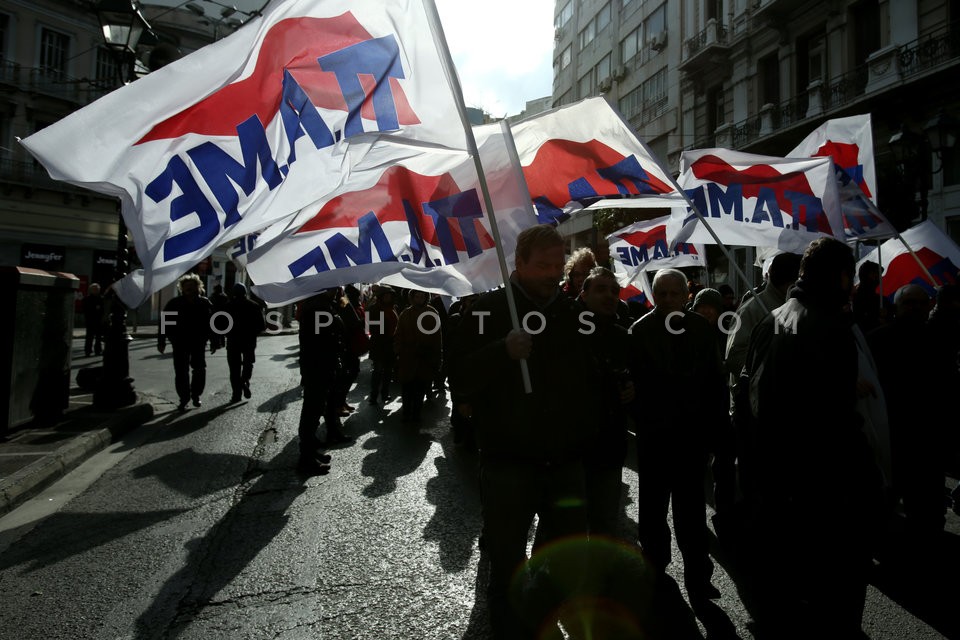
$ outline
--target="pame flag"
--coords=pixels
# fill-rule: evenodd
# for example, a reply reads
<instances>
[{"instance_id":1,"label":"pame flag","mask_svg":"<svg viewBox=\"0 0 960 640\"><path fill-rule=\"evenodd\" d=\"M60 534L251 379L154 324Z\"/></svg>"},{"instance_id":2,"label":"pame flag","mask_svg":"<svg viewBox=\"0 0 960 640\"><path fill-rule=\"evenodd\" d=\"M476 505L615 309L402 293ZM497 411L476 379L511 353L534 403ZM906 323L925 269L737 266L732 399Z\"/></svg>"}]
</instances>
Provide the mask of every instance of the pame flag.
<instances>
[{"instance_id":1,"label":"pame flag","mask_svg":"<svg viewBox=\"0 0 960 640\"><path fill-rule=\"evenodd\" d=\"M924 288L933 297L935 289L918 262L922 263L926 270L936 281L937 285L956 284L960 263L960 247L931 221L927 220L909 229L901 234L902 241L896 238L888 240L858 262L857 269L863 263L869 261L880 264L883 269L882 288L884 295L892 302L894 295L898 289L907 284L916 284ZM916 256L911 255L906 245L912 249Z\"/></svg>"},{"instance_id":2,"label":"pame flag","mask_svg":"<svg viewBox=\"0 0 960 640\"><path fill-rule=\"evenodd\" d=\"M653 306L652 291L647 273L666 268L694 267L707 267L705 248L702 244L678 243L671 249L667 241L667 225L670 215L638 222L623 228L607 236L614 273L621 286L621 299L630 302L637 302L647 307Z\"/></svg>"},{"instance_id":3,"label":"pame flag","mask_svg":"<svg viewBox=\"0 0 960 640\"><path fill-rule=\"evenodd\" d=\"M791 157L831 157L839 169L845 172L872 202L876 202L877 186L870 114L863 114L847 117L827 120L813 131L786 156Z\"/></svg>"},{"instance_id":4,"label":"pame flag","mask_svg":"<svg viewBox=\"0 0 960 640\"><path fill-rule=\"evenodd\" d=\"M839 192L845 237L849 240L890 237L896 235L896 230L875 205L877 191L870 115L866 114L851 117L828 120L817 128L789 153L787 157L828 157L833 160Z\"/></svg>"},{"instance_id":5,"label":"pame flag","mask_svg":"<svg viewBox=\"0 0 960 640\"><path fill-rule=\"evenodd\" d=\"M607 238L615 274L622 274L629 280L641 271L686 267L707 267L706 256L703 244L677 243L671 250L667 241L667 225L670 215L649 220L637 222L612 233Z\"/></svg>"},{"instance_id":6,"label":"pame flag","mask_svg":"<svg viewBox=\"0 0 960 640\"><path fill-rule=\"evenodd\" d=\"M503 278L474 159L463 151L431 149L383 140L372 147L339 191L300 214L305 221L279 233L269 229L262 235L273 239L254 248L247 261L247 271L254 283L254 292L270 306L286 304L325 288L356 282L379 282L455 296L486 291L502 284ZM511 261L517 236L524 229L537 223L503 124L476 128L474 132L495 215L505 259Z\"/></svg>"},{"instance_id":7,"label":"pame flag","mask_svg":"<svg viewBox=\"0 0 960 640\"><path fill-rule=\"evenodd\" d=\"M555 223L563 220L573 213L605 199L617 198L611 206L627 206L628 201L634 206L663 207L682 199L672 181L647 148L624 122L622 118L603 98L595 97L528 118L512 126L513 135L525 178L540 223Z\"/></svg>"},{"instance_id":8,"label":"pame flag","mask_svg":"<svg viewBox=\"0 0 960 640\"><path fill-rule=\"evenodd\" d=\"M832 162L829 158L781 158L755 155L717 148L682 152L680 185L722 243L732 245L776 247L784 251L800 253L814 239L824 236L843 238L838 192ZM715 243L713 236L690 207L674 208L668 228L670 242L698 242Z\"/></svg>"},{"instance_id":9,"label":"pame flag","mask_svg":"<svg viewBox=\"0 0 960 640\"><path fill-rule=\"evenodd\" d=\"M379 136L463 149L467 142L455 97L437 45L443 41L420 0L273 0L260 17L229 36L112 93L22 141L54 178L121 198L123 215L144 266L116 287L125 303L136 306L151 292L171 282L222 244L238 239L292 215L336 188L351 169L346 151L352 144L368 145Z\"/></svg>"}]
</instances>

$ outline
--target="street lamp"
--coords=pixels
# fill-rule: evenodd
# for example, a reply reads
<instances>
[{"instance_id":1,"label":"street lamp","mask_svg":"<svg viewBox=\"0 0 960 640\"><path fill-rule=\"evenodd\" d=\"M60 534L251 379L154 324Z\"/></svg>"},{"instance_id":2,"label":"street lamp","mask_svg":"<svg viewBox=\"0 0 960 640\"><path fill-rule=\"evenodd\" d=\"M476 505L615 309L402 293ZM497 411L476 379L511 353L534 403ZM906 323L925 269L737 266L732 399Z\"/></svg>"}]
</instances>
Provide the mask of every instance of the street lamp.
<instances>
[{"instance_id":1,"label":"street lamp","mask_svg":"<svg viewBox=\"0 0 960 640\"><path fill-rule=\"evenodd\" d=\"M114 291L107 299L105 313L108 319L104 339L103 368L93 398L95 406L104 409L111 409L134 404L137 400L132 380L129 376L129 356L128 347L132 337L127 333L126 320L126 307ZM121 70L126 71L126 78L121 78L124 83L136 80L136 48L141 36L149 27L140 10L136 0L102 0L95 6L105 45L119 57ZM118 230L114 279L118 281L127 275L128 268L127 229L118 205Z\"/></svg>"},{"instance_id":2,"label":"street lamp","mask_svg":"<svg viewBox=\"0 0 960 640\"><path fill-rule=\"evenodd\" d=\"M117 55L121 63L121 74L126 73L126 77L120 77L124 83L130 82L136 79L135 66L135 52L141 36L145 31L149 31L150 27L143 15L136 0L101 0L96 6L97 17L101 27L101 32L106 46Z\"/></svg>"},{"instance_id":3,"label":"street lamp","mask_svg":"<svg viewBox=\"0 0 960 640\"><path fill-rule=\"evenodd\" d=\"M943 170L943 153L954 146L956 141L957 121L951 116L940 110L937 115L929 120L925 125L922 133L915 132L905 124L901 125L900 131L891 136L888 143L898 169L906 186L914 195L919 192L919 200L913 203L918 206L921 221L926 220L928 211L928 193L932 176ZM940 163L935 171L931 165L931 155L936 155Z\"/></svg>"}]
</instances>

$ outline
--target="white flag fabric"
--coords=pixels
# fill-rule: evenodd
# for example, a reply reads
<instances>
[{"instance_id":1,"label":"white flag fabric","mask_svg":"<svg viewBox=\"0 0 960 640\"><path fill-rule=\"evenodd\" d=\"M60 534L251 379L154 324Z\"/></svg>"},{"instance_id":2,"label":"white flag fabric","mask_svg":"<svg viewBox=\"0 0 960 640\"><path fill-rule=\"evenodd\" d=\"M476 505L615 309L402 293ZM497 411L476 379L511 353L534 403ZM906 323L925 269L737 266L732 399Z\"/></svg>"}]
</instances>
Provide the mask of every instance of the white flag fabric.
<instances>
[{"instance_id":1,"label":"white flag fabric","mask_svg":"<svg viewBox=\"0 0 960 640\"><path fill-rule=\"evenodd\" d=\"M823 236L843 237L838 191L832 161L828 158L783 158L762 156L717 148L682 152L679 183L722 242L727 245L776 247L784 251L801 253L813 239ZM673 208L668 229L669 242L695 242L712 244L716 241L691 209Z\"/></svg>"},{"instance_id":2,"label":"white flag fabric","mask_svg":"<svg viewBox=\"0 0 960 640\"><path fill-rule=\"evenodd\" d=\"M612 261L613 271L621 287L620 299L627 301L635 301L647 307L653 307L652 291L649 272L667 268L675 268L695 266L705 268L707 264L705 248L702 244L677 243L672 250L668 248L667 235L667 226L670 216L668 215L645 221L640 221L607 235Z\"/></svg>"},{"instance_id":3,"label":"white flag fabric","mask_svg":"<svg viewBox=\"0 0 960 640\"><path fill-rule=\"evenodd\" d=\"M593 97L528 118L511 127L529 191L541 223L556 222L583 208L599 208L598 202L616 198L605 206L631 206L665 207L682 200L682 195L675 190L670 179L649 150L636 136L622 118L603 97Z\"/></svg>"},{"instance_id":4,"label":"white flag fabric","mask_svg":"<svg viewBox=\"0 0 960 640\"><path fill-rule=\"evenodd\" d=\"M363 253L364 269L354 261L328 261L321 279L311 270L302 271L291 262L308 251L316 251L326 240L313 232L337 233L358 225L346 215L336 219L330 216L331 207L339 206L343 212L351 211L357 220L369 212L361 204L371 188L376 190L385 208L389 198L410 202L413 208L432 199L392 175L409 171L425 176L436 176L451 171L451 164L463 163L453 188L473 189L476 178L468 158L428 148L399 145L376 145L353 163L352 179L335 193L335 205L330 198L306 208L290 222L283 222L264 230L256 240L259 246L248 255L249 240L237 247L238 265L246 264L258 294L270 304L282 304L324 287L360 281L379 281L454 295L483 291L503 283L499 274L480 277L474 272L489 273L486 255L448 256L433 266L419 264L420 255L416 250L404 260L400 247L417 245L419 229L430 229L434 223L425 218L419 225L394 225L388 233L391 249L375 255ZM675 192L657 163L603 98L591 98L526 119L510 127L516 151L498 132L498 126L474 128L482 162L487 172L495 168L501 175L487 176L490 186L501 191L493 204L501 220L506 189L512 194L505 209L515 216L509 227L518 232L527 224L554 223L596 199L614 196L654 197ZM532 203L537 215L531 222L520 217L520 209ZM506 171L505 156L514 153L517 161ZM350 272L332 273L332 269L350 267ZM394 161L406 168L386 169ZM505 247L508 259L512 256L512 244Z\"/></svg>"},{"instance_id":5,"label":"white flag fabric","mask_svg":"<svg viewBox=\"0 0 960 640\"><path fill-rule=\"evenodd\" d=\"M667 224L671 216L667 215L650 220L640 221L618 230L607 236L614 273L623 276L626 282L632 280L638 272L668 268L693 267L707 267L705 248L702 244L692 244L678 243L671 251L668 247L667 236Z\"/></svg>"},{"instance_id":6,"label":"white flag fabric","mask_svg":"<svg viewBox=\"0 0 960 640\"><path fill-rule=\"evenodd\" d=\"M368 145L381 136L465 150L466 138L449 78L440 59L441 36L433 28L421 0L274 0L259 17L231 35L112 93L22 141L24 146L46 167L53 178L121 198L124 218L144 267L116 286L122 300L134 307L220 246L292 215L334 189L350 171L351 145Z\"/></svg>"},{"instance_id":7,"label":"white flag fabric","mask_svg":"<svg viewBox=\"0 0 960 640\"><path fill-rule=\"evenodd\" d=\"M960 247L931 221L927 220L907 230L901 234L902 239L906 242L936 281L938 285L956 283L960 269ZM861 264L868 261L880 264L883 269L882 280L882 289L885 295L892 303L893 296L899 288L907 284L916 284L922 286L932 297L936 291L915 259L901 240L894 238L882 243L879 248L871 252L857 263L858 272Z\"/></svg>"},{"instance_id":8,"label":"white flag fabric","mask_svg":"<svg viewBox=\"0 0 960 640\"><path fill-rule=\"evenodd\" d=\"M342 188L313 208L313 215L303 225L275 236L273 240L253 250L246 265L254 284L253 291L271 307L302 299L322 289L357 282L378 282L456 296L486 291L502 284L503 280L473 158L463 151L430 149L383 140L373 145ZM507 262L511 261L518 234L536 222L516 159L510 156L511 147L500 125L488 125L474 130Z\"/></svg>"},{"instance_id":9,"label":"white flag fabric","mask_svg":"<svg viewBox=\"0 0 960 640\"><path fill-rule=\"evenodd\" d=\"M886 238L896 235L896 230L875 205L877 190L870 114L827 120L816 129L789 153L787 157L830 157L833 161L837 179L846 240Z\"/></svg>"},{"instance_id":10,"label":"white flag fabric","mask_svg":"<svg viewBox=\"0 0 960 640\"><path fill-rule=\"evenodd\" d=\"M840 168L859 186L872 203L876 203L877 186L870 114L863 114L848 117L826 120L786 156L788 157L832 157L836 165Z\"/></svg>"}]
</instances>

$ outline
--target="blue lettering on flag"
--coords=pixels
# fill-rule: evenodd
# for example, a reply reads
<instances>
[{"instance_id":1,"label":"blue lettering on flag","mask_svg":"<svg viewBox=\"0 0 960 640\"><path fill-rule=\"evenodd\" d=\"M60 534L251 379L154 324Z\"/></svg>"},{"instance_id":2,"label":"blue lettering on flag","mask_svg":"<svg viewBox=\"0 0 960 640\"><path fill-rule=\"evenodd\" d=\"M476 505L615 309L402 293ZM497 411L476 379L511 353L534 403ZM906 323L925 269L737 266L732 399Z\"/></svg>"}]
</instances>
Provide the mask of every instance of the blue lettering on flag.
<instances>
[{"instance_id":1,"label":"blue lettering on flag","mask_svg":"<svg viewBox=\"0 0 960 640\"><path fill-rule=\"evenodd\" d=\"M378 130L383 132L400 129L395 101L388 78L404 78L397 41L392 34L358 43L318 58L318 62L323 70L334 73L348 108L348 114L344 129L345 138L364 133L361 117L361 108L367 97L359 79L360 74L372 75L375 81L372 99Z\"/></svg>"},{"instance_id":2,"label":"blue lettering on flag","mask_svg":"<svg viewBox=\"0 0 960 640\"><path fill-rule=\"evenodd\" d=\"M783 224L782 213L774 189L767 187L761 187L758 189L757 200L751 221L753 223L760 224L767 220L778 228L783 228Z\"/></svg>"},{"instance_id":3,"label":"blue lettering on flag","mask_svg":"<svg viewBox=\"0 0 960 640\"><path fill-rule=\"evenodd\" d=\"M165 240L163 244L163 260L169 261L201 249L216 238L221 228L217 212L208 201L183 159L179 156L172 156L162 173L147 185L145 192L154 202L159 203L171 195L175 183L182 193L173 199L170 204L170 220L175 221L193 214L197 215L200 225L177 234Z\"/></svg>"},{"instance_id":4,"label":"blue lettering on flag","mask_svg":"<svg viewBox=\"0 0 960 640\"><path fill-rule=\"evenodd\" d=\"M603 178L616 184L618 191L621 195L629 195L629 191L622 183L630 182L635 188L638 194L653 194L657 192L648 183L649 175L642 167L638 159L631 155L609 167L598 169L597 173Z\"/></svg>"},{"instance_id":5,"label":"blue lettering on flag","mask_svg":"<svg viewBox=\"0 0 960 640\"><path fill-rule=\"evenodd\" d=\"M397 261L380 223L375 214L371 211L361 217L358 221L359 236L357 245L353 245L342 233L336 233L325 242L330 254L331 260L336 268L341 268L363 264L371 264L373 260L372 248L375 247L381 262Z\"/></svg>"},{"instance_id":6,"label":"blue lettering on flag","mask_svg":"<svg viewBox=\"0 0 960 640\"><path fill-rule=\"evenodd\" d=\"M740 223L743 219L743 203L742 186L739 184L730 184L725 192L719 184L711 182L706 184L710 204L709 208L711 217L717 218L721 217L721 213L730 214L732 213L735 220Z\"/></svg>"},{"instance_id":7,"label":"blue lettering on flag","mask_svg":"<svg viewBox=\"0 0 960 640\"><path fill-rule=\"evenodd\" d=\"M253 115L237 127L243 162L237 162L230 154L211 142L205 142L187 151L187 155L193 160L198 170L213 193L226 215L223 227L227 228L240 221L241 217L238 211L239 197L234 183L240 187L248 197L256 187L259 162L260 172L271 191L282 183L283 177L273 157L264 128L257 115Z\"/></svg>"},{"instance_id":8,"label":"blue lettering on flag","mask_svg":"<svg viewBox=\"0 0 960 640\"><path fill-rule=\"evenodd\" d=\"M288 168L295 160L295 142L306 133L317 149L325 148L334 144L334 138L329 128L320 116L318 111L302 88L285 68L283 79L281 100L279 110L290 149L287 161Z\"/></svg>"},{"instance_id":9,"label":"blue lettering on flag","mask_svg":"<svg viewBox=\"0 0 960 640\"><path fill-rule=\"evenodd\" d=\"M819 230L819 219L823 212L823 207L820 199L809 194L786 190L783 195L791 201L792 207L792 213L794 221L794 229L797 229L801 215L805 215L806 225L806 231L815 232Z\"/></svg>"},{"instance_id":10,"label":"blue lettering on flag","mask_svg":"<svg viewBox=\"0 0 960 640\"><path fill-rule=\"evenodd\" d=\"M455 194L423 204L423 210L425 214L430 216L433 221L445 264L454 264L459 262L458 252L454 242L450 226L450 218L456 218L468 257L473 257L482 253L479 237L473 220L483 216L478 195L475 189Z\"/></svg>"}]
</instances>

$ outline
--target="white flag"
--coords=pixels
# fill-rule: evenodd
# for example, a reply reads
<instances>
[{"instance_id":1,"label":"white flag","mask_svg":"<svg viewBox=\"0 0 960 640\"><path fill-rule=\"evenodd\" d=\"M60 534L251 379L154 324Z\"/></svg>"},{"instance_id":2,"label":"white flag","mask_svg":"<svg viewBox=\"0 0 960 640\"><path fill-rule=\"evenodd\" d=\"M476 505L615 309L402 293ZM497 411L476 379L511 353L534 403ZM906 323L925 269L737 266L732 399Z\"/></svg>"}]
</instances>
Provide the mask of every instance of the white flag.
<instances>
[{"instance_id":1,"label":"white flag","mask_svg":"<svg viewBox=\"0 0 960 640\"><path fill-rule=\"evenodd\" d=\"M253 251L246 265L255 293L271 306L286 304L326 288L355 282L380 282L455 296L486 291L503 283L495 245L472 156L460 151L430 149L383 140L372 147L339 192L317 204L308 220L294 230L287 230ZM506 259L511 261L518 233L537 222L517 164L510 154L510 146L499 124L474 129Z\"/></svg>"},{"instance_id":2,"label":"white flag","mask_svg":"<svg viewBox=\"0 0 960 640\"><path fill-rule=\"evenodd\" d=\"M55 178L118 197L145 270L132 274L116 288L125 302L136 306L151 292L169 283L221 245L290 216L334 189L351 170L349 146L370 144L381 136L465 150L466 138L451 85L438 52L439 35L432 28L422 0L274 0L259 17L231 35L110 94L22 141Z\"/></svg>"},{"instance_id":3,"label":"white flag","mask_svg":"<svg viewBox=\"0 0 960 640\"><path fill-rule=\"evenodd\" d=\"M917 256L916 260L901 240L894 238L886 241L859 261L857 265L858 272L861 264L868 261L880 264L883 269L882 280L882 290L891 302L897 290L907 284L917 284L924 288L932 297L935 293L934 288L917 262L918 258L939 285L951 283L956 285L960 271L960 247L931 221L927 220L903 232L901 236Z\"/></svg>"},{"instance_id":4,"label":"white flag","mask_svg":"<svg viewBox=\"0 0 960 640\"><path fill-rule=\"evenodd\" d=\"M877 192L870 114L828 120L817 128L789 153L787 157L830 157L833 161L838 185L845 236L848 241L896 236L896 230L875 205Z\"/></svg>"},{"instance_id":5,"label":"white flag","mask_svg":"<svg viewBox=\"0 0 960 640\"><path fill-rule=\"evenodd\" d=\"M679 183L722 242L729 245L776 247L784 251L801 253L812 240L822 236L843 237L838 192L832 163L829 158L782 158L762 156L723 149L705 149L682 152ZM668 228L670 242L696 242L713 243L717 242L694 213L686 208L674 208Z\"/></svg>"}]
</instances>

